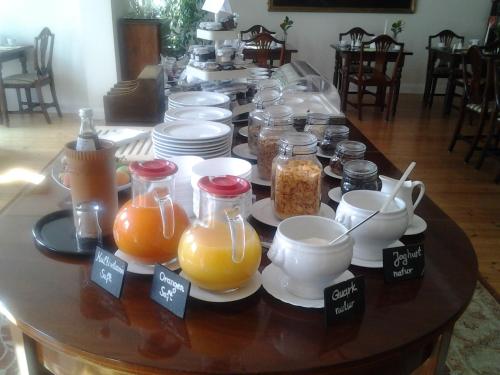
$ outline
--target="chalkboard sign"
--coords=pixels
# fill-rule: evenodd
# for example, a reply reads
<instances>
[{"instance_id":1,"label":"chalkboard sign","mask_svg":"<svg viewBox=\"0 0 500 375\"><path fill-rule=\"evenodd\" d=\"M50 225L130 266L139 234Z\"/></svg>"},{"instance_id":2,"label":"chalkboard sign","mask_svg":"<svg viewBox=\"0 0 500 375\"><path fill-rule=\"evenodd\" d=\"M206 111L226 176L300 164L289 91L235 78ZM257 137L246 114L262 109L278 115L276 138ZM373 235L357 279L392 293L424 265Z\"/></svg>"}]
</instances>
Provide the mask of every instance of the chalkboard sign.
<instances>
[{"instance_id":1,"label":"chalkboard sign","mask_svg":"<svg viewBox=\"0 0 500 375\"><path fill-rule=\"evenodd\" d=\"M364 312L365 306L365 285L363 276L359 276L326 288L324 289L325 311L327 324L340 320L344 320L351 319L358 316Z\"/></svg>"},{"instance_id":2,"label":"chalkboard sign","mask_svg":"<svg viewBox=\"0 0 500 375\"><path fill-rule=\"evenodd\" d=\"M190 289L190 282L161 265L157 264L155 266L152 286L150 296L153 300L161 305L179 317L184 318L187 299Z\"/></svg>"},{"instance_id":3,"label":"chalkboard sign","mask_svg":"<svg viewBox=\"0 0 500 375\"><path fill-rule=\"evenodd\" d=\"M92 267L91 276L91 280L117 298L120 298L124 282L124 278L128 264L111 253L97 246Z\"/></svg>"},{"instance_id":4,"label":"chalkboard sign","mask_svg":"<svg viewBox=\"0 0 500 375\"><path fill-rule=\"evenodd\" d=\"M422 277L424 272L425 264L425 259L424 248L422 244L418 245L412 245L383 249L383 268L385 281L388 283Z\"/></svg>"}]
</instances>

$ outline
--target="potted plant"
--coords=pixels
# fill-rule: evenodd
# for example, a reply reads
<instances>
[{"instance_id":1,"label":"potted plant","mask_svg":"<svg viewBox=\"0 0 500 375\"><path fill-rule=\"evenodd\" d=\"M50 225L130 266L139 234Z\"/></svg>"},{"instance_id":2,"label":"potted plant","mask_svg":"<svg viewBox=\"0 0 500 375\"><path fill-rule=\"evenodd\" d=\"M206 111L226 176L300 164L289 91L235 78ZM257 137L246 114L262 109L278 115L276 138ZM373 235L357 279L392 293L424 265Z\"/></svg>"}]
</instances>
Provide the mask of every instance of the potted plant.
<instances>
[{"instance_id":1,"label":"potted plant","mask_svg":"<svg viewBox=\"0 0 500 375\"><path fill-rule=\"evenodd\" d=\"M404 23L402 20L397 20L391 25L391 29L393 36L394 39L397 40L397 35L403 31Z\"/></svg>"},{"instance_id":2,"label":"potted plant","mask_svg":"<svg viewBox=\"0 0 500 375\"><path fill-rule=\"evenodd\" d=\"M281 24L280 23L280 27L283 31L284 37L285 46L286 45L288 29L290 29L294 23L287 15Z\"/></svg>"}]
</instances>

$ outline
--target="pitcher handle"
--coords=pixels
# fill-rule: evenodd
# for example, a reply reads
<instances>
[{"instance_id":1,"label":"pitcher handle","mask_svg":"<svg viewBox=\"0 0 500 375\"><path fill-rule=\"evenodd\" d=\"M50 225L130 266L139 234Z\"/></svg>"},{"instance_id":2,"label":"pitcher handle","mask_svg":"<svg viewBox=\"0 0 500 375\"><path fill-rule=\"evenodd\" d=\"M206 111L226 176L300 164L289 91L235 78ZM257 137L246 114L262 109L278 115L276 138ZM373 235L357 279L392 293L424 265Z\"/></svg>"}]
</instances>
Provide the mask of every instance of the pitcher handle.
<instances>
[{"instance_id":1,"label":"pitcher handle","mask_svg":"<svg viewBox=\"0 0 500 375\"><path fill-rule=\"evenodd\" d=\"M413 204L413 209L417 209L416 208L422 199L425 192L425 186L423 182L421 181L413 181L412 184L412 192L414 188L419 187L420 192L417 198Z\"/></svg>"},{"instance_id":2,"label":"pitcher handle","mask_svg":"<svg viewBox=\"0 0 500 375\"><path fill-rule=\"evenodd\" d=\"M162 223L162 230L164 238L168 240L172 238L174 234L175 228L174 209L173 202L171 198L170 193L160 198L156 190L154 193L154 197L159 206ZM170 220L167 219L170 218Z\"/></svg>"},{"instance_id":3,"label":"pitcher handle","mask_svg":"<svg viewBox=\"0 0 500 375\"><path fill-rule=\"evenodd\" d=\"M241 263L245 255L245 247L246 243L245 232L245 225L244 220L239 207L233 207L225 210L225 215L229 226L232 246L232 261L235 263ZM238 247L238 241L241 246Z\"/></svg>"}]
</instances>

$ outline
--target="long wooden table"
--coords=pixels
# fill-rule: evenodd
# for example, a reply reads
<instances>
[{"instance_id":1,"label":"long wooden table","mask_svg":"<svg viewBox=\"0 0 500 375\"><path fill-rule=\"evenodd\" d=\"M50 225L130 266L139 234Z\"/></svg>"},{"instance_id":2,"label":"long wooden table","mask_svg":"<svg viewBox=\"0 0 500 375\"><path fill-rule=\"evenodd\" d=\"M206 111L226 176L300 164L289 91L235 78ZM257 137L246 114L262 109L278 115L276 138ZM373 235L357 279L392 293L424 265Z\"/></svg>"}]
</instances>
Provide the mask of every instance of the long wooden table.
<instances>
[{"instance_id":1,"label":"long wooden table","mask_svg":"<svg viewBox=\"0 0 500 375\"><path fill-rule=\"evenodd\" d=\"M179 319L150 299L151 278L127 273L122 298L116 299L90 281L91 260L54 255L36 248L31 235L32 226L41 216L70 205L69 193L48 179L39 186L23 190L0 214L0 308L23 333L32 368L41 369L41 363L55 373L104 373L103 368L114 369L117 373L222 374L267 373L334 374L409 374L433 354L436 358L437 367L443 363L454 323L466 308L473 294L477 275L477 260L470 242L462 230L428 198L424 197L416 213L426 220L428 227L424 234L401 238L404 243L424 243L426 255L426 270L423 278L392 284L384 283L382 270L350 267L354 275L364 275L366 284L366 310L360 319L326 327L322 310L294 307L273 298L262 288L254 295L242 301L224 304L213 304L190 299L184 321ZM399 178L400 173L355 127L351 126L351 138L367 143L367 158L378 165L380 173ZM250 219L263 241L271 241L275 229ZM328 200L327 191L340 182L325 176L323 184L323 201L336 209L337 204ZM269 196L269 188L253 186L258 199ZM269 262L264 254L261 271Z\"/></svg>"},{"instance_id":2,"label":"long wooden table","mask_svg":"<svg viewBox=\"0 0 500 375\"><path fill-rule=\"evenodd\" d=\"M3 85L2 72L2 63L9 61L19 59L21 64L22 73L27 73L27 52L34 47L32 46L0 46L0 123L3 123L4 121L7 126L9 125L9 120L5 90Z\"/></svg>"}]
</instances>

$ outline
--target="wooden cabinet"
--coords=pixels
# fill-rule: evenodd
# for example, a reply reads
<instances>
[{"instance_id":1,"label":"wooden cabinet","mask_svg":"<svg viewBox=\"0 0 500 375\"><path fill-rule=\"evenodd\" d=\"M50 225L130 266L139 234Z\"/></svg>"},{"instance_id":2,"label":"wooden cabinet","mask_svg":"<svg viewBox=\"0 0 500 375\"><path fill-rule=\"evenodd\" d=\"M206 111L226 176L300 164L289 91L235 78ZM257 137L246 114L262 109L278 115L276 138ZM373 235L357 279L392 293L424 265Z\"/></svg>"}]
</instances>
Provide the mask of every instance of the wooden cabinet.
<instances>
[{"instance_id":1,"label":"wooden cabinet","mask_svg":"<svg viewBox=\"0 0 500 375\"><path fill-rule=\"evenodd\" d=\"M146 65L154 65L160 63L161 42L161 32L160 34L161 23L159 20L141 19L129 19L123 18L118 21L118 32L119 48L121 67L121 80L128 80L136 79Z\"/></svg>"}]
</instances>

